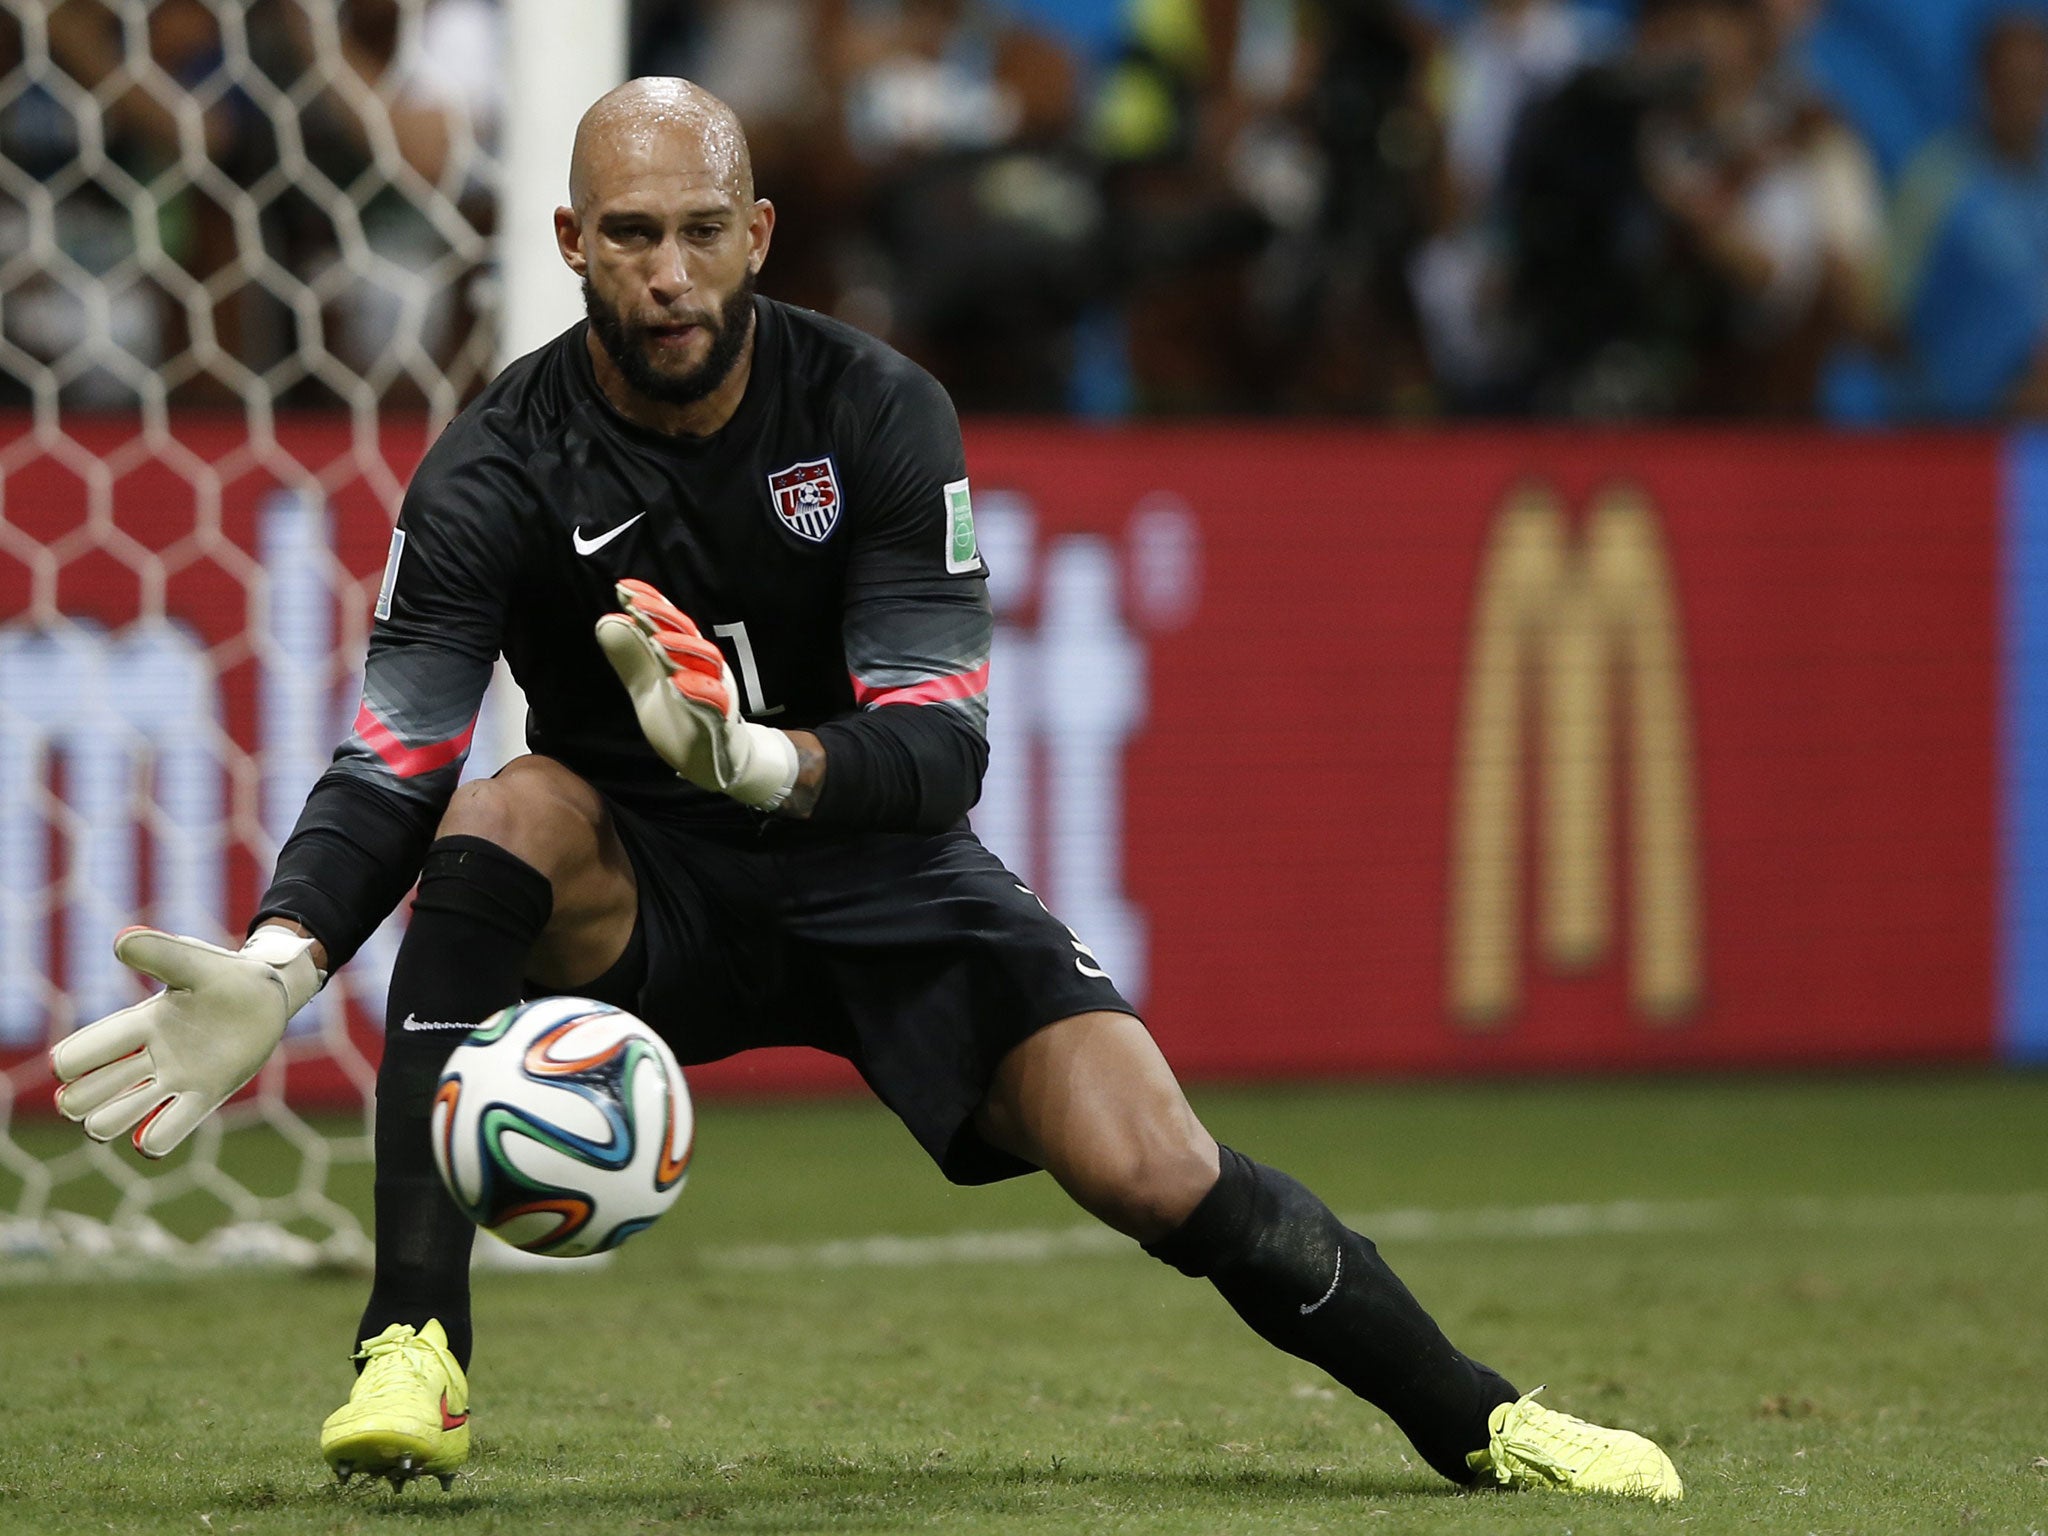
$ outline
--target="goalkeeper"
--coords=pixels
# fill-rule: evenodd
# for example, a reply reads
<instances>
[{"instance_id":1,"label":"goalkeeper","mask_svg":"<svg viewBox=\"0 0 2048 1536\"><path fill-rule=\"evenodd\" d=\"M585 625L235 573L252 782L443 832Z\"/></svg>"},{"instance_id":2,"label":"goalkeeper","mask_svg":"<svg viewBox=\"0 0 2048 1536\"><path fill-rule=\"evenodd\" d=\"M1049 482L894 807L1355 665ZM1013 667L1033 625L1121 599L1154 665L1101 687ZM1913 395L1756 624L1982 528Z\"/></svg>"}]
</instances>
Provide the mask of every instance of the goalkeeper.
<instances>
[{"instance_id":1,"label":"goalkeeper","mask_svg":"<svg viewBox=\"0 0 2048 1536\"><path fill-rule=\"evenodd\" d=\"M1044 1169L1086 1210L1187 1275L1207 1278L1250 1327L1387 1412L1435 1469L1451 1480L1677 1499L1680 1480L1657 1446L1547 1409L1453 1347L1368 1242L1296 1181L1209 1137L1142 1022L1091 953L966 828L983 772L991 622L958 427L944 390L888 347L834 321L754 296L775 226L732 112L688 82L647 78L611 91L582 118L555 231L564 261L582 279L588 319L508 368L437 440L408 489L384 575L354 729L309 797L240 952L138 928L119 936L117 953L165 989L55 1047L60 1108L101 1141L129 1131L142 1154L161 1157L258 1070L300 1008L417 881L411 920L393 971L377 1085L374 1282L355 1340L359 1379L320 1437L339 1473L451 1477L467 1456L471 1227L441 1187L428 1148L429 1107L440 1068L465 1030L522 996L581 993L634 1010L690 1064L769 1044L813 1045L849 1059L952 1181L977 1184ZM500 653L528 694L530 752L490 780L455 787L482 695Z\"/></svg>"}]
</instances>

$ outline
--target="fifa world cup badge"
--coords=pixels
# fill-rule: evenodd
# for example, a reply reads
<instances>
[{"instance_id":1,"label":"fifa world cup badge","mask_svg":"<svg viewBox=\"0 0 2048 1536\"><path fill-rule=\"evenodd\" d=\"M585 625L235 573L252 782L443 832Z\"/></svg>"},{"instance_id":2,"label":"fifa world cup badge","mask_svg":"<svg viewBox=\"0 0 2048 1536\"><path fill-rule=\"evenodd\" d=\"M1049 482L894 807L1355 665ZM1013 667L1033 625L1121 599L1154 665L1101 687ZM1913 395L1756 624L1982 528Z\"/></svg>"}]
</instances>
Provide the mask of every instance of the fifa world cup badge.
<instances>
[{"instance_id":1,"label":"fifa world cup badge","mask_svg":"<svg viewBox=\"0 0 2048 1536\"><path fill-rule=\"evenodd\" d=\"M979 570L982 564L972 515L969 482L965 477L944 486L947 514L947 531L946 568L949 574L962 574Z\"/></svg>"}]
</instances>

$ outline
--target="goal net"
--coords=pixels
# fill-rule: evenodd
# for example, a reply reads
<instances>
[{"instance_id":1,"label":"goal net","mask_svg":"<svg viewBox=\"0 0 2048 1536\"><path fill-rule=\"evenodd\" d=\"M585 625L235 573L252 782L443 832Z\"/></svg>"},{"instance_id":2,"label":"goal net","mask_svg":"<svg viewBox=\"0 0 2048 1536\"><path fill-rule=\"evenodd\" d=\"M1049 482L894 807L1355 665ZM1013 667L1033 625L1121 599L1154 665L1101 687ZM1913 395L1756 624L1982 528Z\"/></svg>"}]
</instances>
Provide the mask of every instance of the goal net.
<instances>
[{"instance_id":1,"label":"goal net","mask_svg":"<svg viewBox=\"0 0 2048 1536\"><path fill-rule=\"evenodd\" d=\"M405 480L432 435L489 374L495 350L491 224L495 203L499 9L488 0L0 0L0 1272L263 1260L352 1262L362 1257L376 1026L395 941L390 924L305 1012L257 1082L161 1165L142 1162L124 1142L98 1148L51 1114L47 1046L62 1034L145 995L108 947L120 926L139 921L233 945L300 805L351 715L377 576ZM517 747L518 724L500 698L480 726L470 772L491 771Z\"/></svg>"}]
</instances>

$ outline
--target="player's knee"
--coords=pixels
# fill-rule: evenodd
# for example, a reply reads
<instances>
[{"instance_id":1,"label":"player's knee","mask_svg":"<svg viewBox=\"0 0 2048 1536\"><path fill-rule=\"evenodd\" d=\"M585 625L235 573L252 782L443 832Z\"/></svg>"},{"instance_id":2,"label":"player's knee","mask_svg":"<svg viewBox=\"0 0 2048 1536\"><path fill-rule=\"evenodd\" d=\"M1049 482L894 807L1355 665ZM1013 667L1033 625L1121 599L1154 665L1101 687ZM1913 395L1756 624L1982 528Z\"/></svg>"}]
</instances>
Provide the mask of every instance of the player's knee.
<instances>
[{"instance_id":1,"label":"player's knee","mask_svg":"<svg viewBox=\"0 0 2048 1536\"><path fill-rule=\"evenodd\" d=\"M1192 1134L1134 1137L1093 1160L1089 1168L1071 1170L1063 1182L1085 1209L1111 1227L1142 1242L1153 1241L1179 1228L1216 1182L1218 1170L1216 1144L1195 1125Z\"/></svg>"},{"instance_id":2,"label":"player's knee","mask_svg":"<svg viewBox=\"0 0 2048 1536\"><path fill-rule=\"evenodd\" d=\"M469 837L489 842L523 858L534 840L535 823L547 814L545 796L516 780L491 779L474 781L458 786L437 828L437 837Z\"/></svg>"},{"instance_id":3,"label":"player's knee","mask_svg":"<svg viewBox=\"0 0 2048 1536\"><path fill-rule=\"evenodd\" d=\"M594 793L568 770L544 758L519 758L493 778L468 782L457 789L437 829L438 837L467 836L490 842L555 880L574 872L596 850L603 810Z\"/></svg>"}]
</instances>

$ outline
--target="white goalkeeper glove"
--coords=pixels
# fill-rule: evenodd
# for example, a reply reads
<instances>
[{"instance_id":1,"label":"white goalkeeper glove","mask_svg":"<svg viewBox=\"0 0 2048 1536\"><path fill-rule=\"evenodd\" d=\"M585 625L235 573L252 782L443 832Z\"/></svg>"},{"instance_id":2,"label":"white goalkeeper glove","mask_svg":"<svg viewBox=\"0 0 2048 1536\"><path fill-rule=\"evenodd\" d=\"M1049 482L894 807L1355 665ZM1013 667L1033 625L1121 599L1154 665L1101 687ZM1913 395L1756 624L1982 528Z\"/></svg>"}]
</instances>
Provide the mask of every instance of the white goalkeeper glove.
<instances>
[{"instance_id":1,"label":"white goalkeeper glove","mask_svg":"<svg viewBox=\"0 0 2048 1536\"><path fill-rule=\"evenodd\" d=\"M281 1039L290 1017L317 992L326 979L310 957L314 942L273 924L258 928L238 953L197 939L140 927L125 928L113 943L118 959L165 986L163 991L80 1029L56 1044L49 1054L61 1086L56 1096L57 1109L102 1143L134 1127L133 1144L145 1157L163 1158L258 1072Z\"/></svg>"},{"instance_id":2,"label":"white goalkeeper glove","mask_svg":"<svg viewBox=\"0 0 2048 1536\"><path fill-rule=\"evenodd\" d=\"M596 624L596 638L630 696L644 734L660 756L683 778L703 788L722 792L758 810L775 810L795 787L799 765L795 744L779 730L745 721L739 715L737 689L720 647L703 637L696 624L647 583L627 578L614 588L623 611L602 616Z\"/></svg>"}]
</instances>

